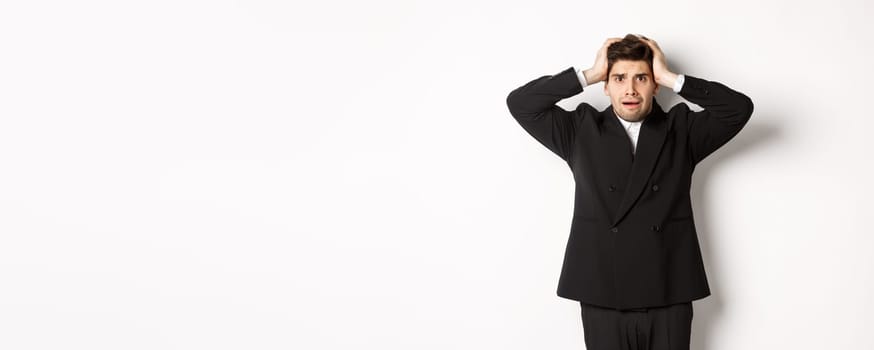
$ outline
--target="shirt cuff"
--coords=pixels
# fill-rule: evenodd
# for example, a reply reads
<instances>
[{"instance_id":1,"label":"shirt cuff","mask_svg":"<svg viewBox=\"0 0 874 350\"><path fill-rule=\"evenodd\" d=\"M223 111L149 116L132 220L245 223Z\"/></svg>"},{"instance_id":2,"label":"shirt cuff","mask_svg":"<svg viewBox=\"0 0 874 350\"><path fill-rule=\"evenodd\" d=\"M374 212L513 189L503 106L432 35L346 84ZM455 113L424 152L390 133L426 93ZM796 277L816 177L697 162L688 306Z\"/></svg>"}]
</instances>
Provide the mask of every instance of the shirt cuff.
<instances>
[{"instance_id":1,"label":"shirt cuff","mask_svg":"<svg viewBox=\"0 0 874 350\"><path fill-rule=\"evenodd\" d=\"M682 89L683 84L685 79L683 74L679 74L676 79L673 87L673 91L677 93L679 93Z\"/></svg>"},{"instance_id":2,"label":"shirt cuff","mask_svg":"<svg viewBox=\"0 0 874 350\"><path fill-rule=\"evenodd\" d=\"M585 88L588 84L586 80L585 76L582 71L582 69L575 69L576 72L582 86Z\"/></svg>"}]
</instances>

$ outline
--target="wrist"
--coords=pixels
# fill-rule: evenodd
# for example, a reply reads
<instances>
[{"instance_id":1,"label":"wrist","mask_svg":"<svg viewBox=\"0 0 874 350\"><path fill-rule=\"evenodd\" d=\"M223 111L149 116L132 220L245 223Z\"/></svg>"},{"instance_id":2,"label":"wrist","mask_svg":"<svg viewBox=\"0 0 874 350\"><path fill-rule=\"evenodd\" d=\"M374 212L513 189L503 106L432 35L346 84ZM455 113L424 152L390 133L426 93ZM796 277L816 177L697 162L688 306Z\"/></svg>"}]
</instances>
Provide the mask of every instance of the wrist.
<instances>
[{"instance_id":1,"label":"wrist","mask_svg":"<svg viewBox=\"0 0 874 350\"><path fill-rule=\"evenodd\" d=\"M583 73L589 85L591 85L602 81L606 78L601 74L596 73L593 69L589 68L591 69L584 70Z\"/></svg>"},{"instance_id":2,"label":"wrist","mask_svg":"<svg viewBox=\"0 0 874 350\"><path fill-rule=\"evenodd\" d=\"M674 73L669 71L665 71L657 75L657 84L673 89L674 86L677 79L678 75Z\"/></svg>"}]
</instances>

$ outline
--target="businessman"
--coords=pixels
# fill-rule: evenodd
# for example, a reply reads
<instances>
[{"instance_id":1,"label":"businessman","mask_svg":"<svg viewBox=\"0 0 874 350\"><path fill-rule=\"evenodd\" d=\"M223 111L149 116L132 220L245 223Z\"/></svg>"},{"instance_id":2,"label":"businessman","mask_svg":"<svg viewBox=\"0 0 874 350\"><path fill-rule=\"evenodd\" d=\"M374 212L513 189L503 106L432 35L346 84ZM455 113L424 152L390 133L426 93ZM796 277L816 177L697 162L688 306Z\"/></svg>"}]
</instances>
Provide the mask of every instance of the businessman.
<instances>
[{"instance_id":1,"label":"businessman","mask_svg":"<svg viewBox=\"0 0 874 350\"><path fill-rule=\"evenodd\" d=\"M696 165L739 133L752 115L753 103L747 96L720 83L670 71L663 53L654 40L630 34L622 38L609 38L597 53L594 65L586 70L570 67L556 74L541 76L513 90L506 99L510 113L528 134L567 163L575 179L574 211L557 290L558 296L580 302L585 343L588 350L625 349L688 350L691 338L692 302L710 295L693 216L690 194L692 174ZM570 112L558 107L555 102L579 94L585 87L601 82L612 104L600 112L585 101ZM671 89L685 99L702 107L702 111L692 111L686 103L678 103L665 112L654 98L660 87Z\"/></svg>"}]
</instances>

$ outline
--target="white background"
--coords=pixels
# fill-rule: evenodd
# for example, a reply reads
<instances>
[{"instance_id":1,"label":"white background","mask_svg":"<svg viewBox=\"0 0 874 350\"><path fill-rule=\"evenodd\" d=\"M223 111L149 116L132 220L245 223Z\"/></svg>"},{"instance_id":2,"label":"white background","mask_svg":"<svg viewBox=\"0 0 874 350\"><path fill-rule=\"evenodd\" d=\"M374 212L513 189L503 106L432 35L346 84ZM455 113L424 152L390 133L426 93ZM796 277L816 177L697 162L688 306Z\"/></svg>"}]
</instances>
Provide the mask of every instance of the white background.
<instances>
[{"instance_id":1,"label":"white background","mask_svg":"<svg viewBox=\"0 0 874 350\"><path fill-rule=\"evenodd\" d=\"M639 32L659 42L673 71L723 83L750 96L756 105L752 120L736 138L697 166L692 189L695 215L713 296L694 302L693 349L870 349L874 290L871 141L873 77L871 2L726 1L708 4L695 1L598 2L346 1L171 1L4 1L0 7L0 349L582 349L583 333L578 303L554 295L573 210L573 179L567 165L528 135L510 116L504 100L511 90L535 78L574 66L588 68L605 39ZM569 110L584 100L603 110L609 102L600 83L559 104ZM666 109L683 100L666 88L657 98Z\"/></svg>"}]
</instances>

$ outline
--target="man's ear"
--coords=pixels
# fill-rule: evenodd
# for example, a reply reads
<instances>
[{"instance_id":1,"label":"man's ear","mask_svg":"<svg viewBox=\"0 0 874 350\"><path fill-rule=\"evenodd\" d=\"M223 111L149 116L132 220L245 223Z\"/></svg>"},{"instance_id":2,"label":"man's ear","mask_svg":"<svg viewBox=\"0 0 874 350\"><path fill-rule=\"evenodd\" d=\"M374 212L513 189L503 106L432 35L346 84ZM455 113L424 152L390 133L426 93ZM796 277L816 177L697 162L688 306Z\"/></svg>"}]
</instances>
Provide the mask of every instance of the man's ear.
<instances>
[{"instance_id":1,"label":"man's ear","mask_svg":"<svg viewBox=\"0 0 874 350\"><path fill-rule=\"evenodd\" d=\"M605 80L604 84L603 89L605 95L608 96L609 96L608 87L607 88L607 83Z\"/></svg>"}]
</instances>

